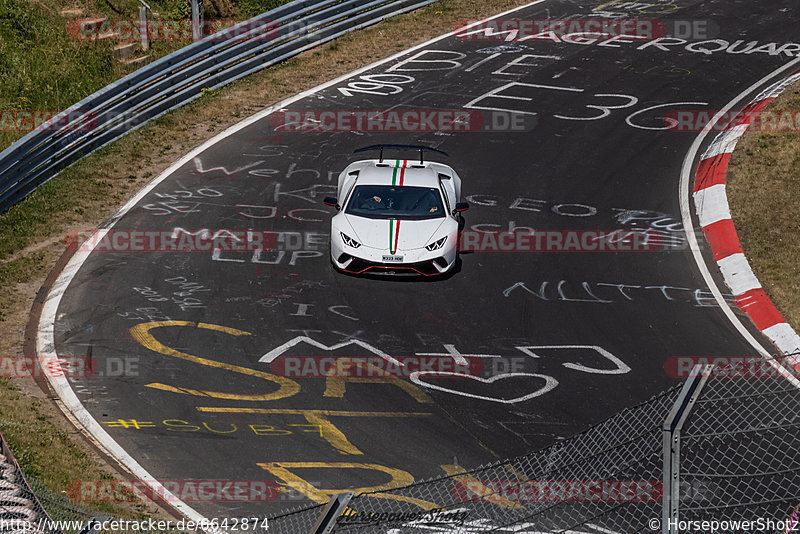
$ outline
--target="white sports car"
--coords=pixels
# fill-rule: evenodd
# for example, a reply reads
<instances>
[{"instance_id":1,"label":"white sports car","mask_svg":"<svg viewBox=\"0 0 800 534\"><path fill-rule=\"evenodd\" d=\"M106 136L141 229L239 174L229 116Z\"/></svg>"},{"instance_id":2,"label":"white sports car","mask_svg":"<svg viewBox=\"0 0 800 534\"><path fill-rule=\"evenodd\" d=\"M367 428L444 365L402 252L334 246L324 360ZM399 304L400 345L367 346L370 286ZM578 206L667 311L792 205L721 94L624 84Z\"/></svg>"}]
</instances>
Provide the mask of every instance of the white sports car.
<instances>
[{"instance_id":1,"label":"white sports car","mask_svg":"<svg viewBox=\"0 0 800 534\"><path fill-rule=\"evenodd\" d=\"M447 155L443 152L426 147L402 145L375 145L355 151L380 150L380 158L376 160L363 160L352 163L339 175L337 197L326 197L325 203L334 207L339 211L331 220L331 261L338 270L355 274L419 275L428 276L442 275L453 269L457 260L460 212L470 208L468 203L460 202L461 180L453 168L441 163L424 161L423 154L429 152ZM383 149L416 150L420 153L419 160L383 160Z\"/></svg>"}]
</instances>

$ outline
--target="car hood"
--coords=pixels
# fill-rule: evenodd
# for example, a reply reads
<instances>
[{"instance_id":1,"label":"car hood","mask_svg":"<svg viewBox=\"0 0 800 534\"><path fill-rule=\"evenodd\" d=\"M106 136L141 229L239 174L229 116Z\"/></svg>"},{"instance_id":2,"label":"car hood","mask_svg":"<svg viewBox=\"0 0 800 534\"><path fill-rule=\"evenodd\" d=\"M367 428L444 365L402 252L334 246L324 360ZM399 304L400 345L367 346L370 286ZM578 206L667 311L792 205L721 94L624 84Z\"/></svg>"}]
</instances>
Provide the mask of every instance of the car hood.
<instances>
[{"instance_id":1,"label":"car hood","mask_svg":"<svg viewBox=\"0 0 800 534\"><path fill-rule=\"evenodd\" d=\"M346 227L339 228L365 246L378 249L384 249L392 253L399 251L418 249L429 244L446 221L447 217L421 220L373 219L349 215L345 215L344 219L350 231Z\"/></svg>"}]
</instances>

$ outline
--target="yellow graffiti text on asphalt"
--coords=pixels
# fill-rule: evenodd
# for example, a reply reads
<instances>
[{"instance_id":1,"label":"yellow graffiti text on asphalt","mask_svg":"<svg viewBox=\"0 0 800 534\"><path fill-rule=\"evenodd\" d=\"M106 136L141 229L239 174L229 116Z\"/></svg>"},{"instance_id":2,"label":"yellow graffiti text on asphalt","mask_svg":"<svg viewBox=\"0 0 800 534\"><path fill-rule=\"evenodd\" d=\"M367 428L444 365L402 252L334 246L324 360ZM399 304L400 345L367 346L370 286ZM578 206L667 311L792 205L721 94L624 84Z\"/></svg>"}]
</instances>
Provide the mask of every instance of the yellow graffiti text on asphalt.
<instances>
[{"instance_id":1,"label":"yellow graffiti text on asphalt","mask_svg":"<svg viewBox=\"0 0 800 534\"><path fill-rule=\"evenodd\" d=\"M377 464L344 462L270 462L256 464L266 470L292 488L318 503L328 503L330 496L349 491L359 494L369 492L369 497L395 500L410 503L428 511L439 507L431 502L404 496L385 493L379 491L396 487L409 485L414 482L413 476L406 471ZM390 480L384 484L359 488L333 489L319 489L292 471L292 469L322 469L322 468L338 470L351 469L366 470L390 475Z\"/></svg>"},{"instance_id":2,"label":"yellow graffiti text on asphalt","mask_svg":"<svg viewBox=\"0 0 800 534\"><path fill-rule=\"evenodd\" d=\"M191 355L168 347L154 337L150 330L170 327L193 328L216 331L235 336L250 336L250 333L232 328L212 324L183 321L162 321L142 323L130 328L130 333L136 341L147 348L156 352L206 366L213 367L258 378L278 384L278 389L269 393L259 394L240 394L201 390L172 386L160 383L146 384L146 387L182 394L231 400L254 401L268 401L291 397L300 391L300 385L293 380L261 371Z\"/></svg>"},{"instance_id":3,"label":"yellow graffiti text on asphalt","mask_svg":"<svg viewBox=\"0 0 800 534\"><path fill-rule=\"evenodd\" d=\"M433 415L429 413L401 412L363 412L320 410L288 409L244 408L210 407L198 407L197 411L209 413L238 413L284 415L303 415L310 425L317 425L321 428L320 435L341 454L363 455L363 452L350 442L342 431L330 421L330 417L399 417L403 418L414 417L423 417Z\"/></svg>"}]
</instances>

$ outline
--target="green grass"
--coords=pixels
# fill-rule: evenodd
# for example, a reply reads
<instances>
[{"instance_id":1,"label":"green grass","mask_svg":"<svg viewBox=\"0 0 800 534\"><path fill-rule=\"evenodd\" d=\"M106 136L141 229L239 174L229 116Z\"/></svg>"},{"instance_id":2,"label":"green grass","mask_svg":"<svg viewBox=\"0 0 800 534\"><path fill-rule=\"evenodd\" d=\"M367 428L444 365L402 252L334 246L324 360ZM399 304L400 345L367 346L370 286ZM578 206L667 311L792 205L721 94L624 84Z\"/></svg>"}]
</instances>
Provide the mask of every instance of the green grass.
<instances>
[{"instance_id":1,"label":"green grass","mask_svg":"<svg viewBox=\"0 0 800 534\"><path fill-rule=\"evenodd\" d=\"M111 82L123 72L116 64L110 42L82 42L74 40L67 34L65 20L26 0L3 0L0 4L0 110L61 110L77 102ZM0 146L4 147L27 132L0 132Z\"/></svg>"},{"instance_id":2,"label":"green grass","mask_svg":"<svg viewBox=\"0 0 800 534\"><path fill-rule=\"evenodd\" d=\"M101 480L112 478L111 473L100 471L97 467L95 459L79 446L69 433L53 425L47 413L48 409L41 400L24 396L16 387L10 379L0 377L0 397L7 401L0 421L0 425L11 450L18 462L23 468L26 475L45 483L48 488L68 488L76 479L76 473L80 473L86 480ZM156 511L142 501L123 507L113 502L101 501L89 503L92 508L98 511L122 517L144 517ZM30 432L31 424L37 424L43 429L37 432ZM64 468L64 458L69 458L69 469Z\"/></svg>"},{"instance_id":3,"label":"green grass","mask_svg":"<svg viewBox=\"0 0 800 534\"><path fill-rule=\"evenodd\" d=\"M59 15L60 10L76 4L68 0L0 0L0 113L16 111L57 111L65 109L126 74L126 70L113 56L113 43L109 41L86 42L73 39L66 30L68 19ZM88 172L79 165L63 170L59 180L46 183L35 193L0 218L0 261L50 232L42 217L42 213L62 213L62 222L74 222L84 209L75 205L76 199L95 201L103 197L111 185L107 180L108 171ZM135 18L140 4L137 0L81 0L78 4L85 12L80 18L106 17L110 19ZM217 6L230 6L230 17L248 18L284 4L289 0L240 0L229 4L218 2ZM176 20L188 16L190 3L186 0L154 0L149 3L158 18ZM189 42L154 42L150 54L156 59L185 45ZM25 131L0 131L0 151L29 132ZM8 269L0 269L0 282L7 281ZM143 158L148 156L147 147L143 146L139 152ZM6 113L6 120L14 115Z\"/></svg>"},{"instance_id":4,"label":"green grass","mask_svg":"<svg viewBox=\"0 0 800 534\"><path fill-rule=\"evenodd\" d=\"M237 0L238 10L237 14L239 18L251 18L272 9L274 9L289 2L282 0Z\"/></svg>"},{"instance_id":5,"label":"green grass","mask_svg":"<svg viewBox=\"0 0 800 534\"><path fill-rule=\"evenodd\" d=\"M113 57L113 41L80 41L71 37L67 30L69 19L59 15L61 9L75 5L75 0L1 0L0 5L0 112L12 110L58 111L65 109L126 74L126 67ZM135 0L80 0L76 3L85 11L79 18L138 19L139 2ZM225 18L246 19L286 3L289 0L240 0L230 3L230 13L225 13ZM149 3L157 15L151 14L151 18L174 20L187 19L190 13L189 2L185 0L153 0ZM157 59L191 43L187 41L154 41L150 51L151 59ZM25 135L28 131L12 131L7 127L0 129L0 150ZM209 8L207 18L215 18L215 13Z\"/></svg>"}]
</instances>

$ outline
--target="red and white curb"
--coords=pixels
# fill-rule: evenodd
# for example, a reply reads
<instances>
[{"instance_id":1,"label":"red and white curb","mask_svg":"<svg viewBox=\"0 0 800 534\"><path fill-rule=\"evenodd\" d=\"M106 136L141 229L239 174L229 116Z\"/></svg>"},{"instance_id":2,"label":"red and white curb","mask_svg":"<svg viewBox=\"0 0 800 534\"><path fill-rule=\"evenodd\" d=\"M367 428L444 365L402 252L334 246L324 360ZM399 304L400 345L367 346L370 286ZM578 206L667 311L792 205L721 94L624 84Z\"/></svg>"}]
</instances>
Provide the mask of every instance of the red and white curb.
<instances>
[{"instance_id":1,"label":"red and white curb","mask_svg":"<svg viewBox=\"0 0 800 534\"><path fill-rule=\"evenodd\" d=\"M767 336L785 355L800 351L800 337L785 320L771 300L765 293L760 283L754 274L742 250L730 213L726 192L726 175L731 156L739 140L749 126L753 116L760 112L786 88L800 79L800 70L767 88L742 110L742 121L719 134L702 156L695 173L693 195L696 213L701 227L711 247L713 257L719 267L725 281L734 295L736 305L750 317L757 329Z\"/></svg>"}]
</instances>

